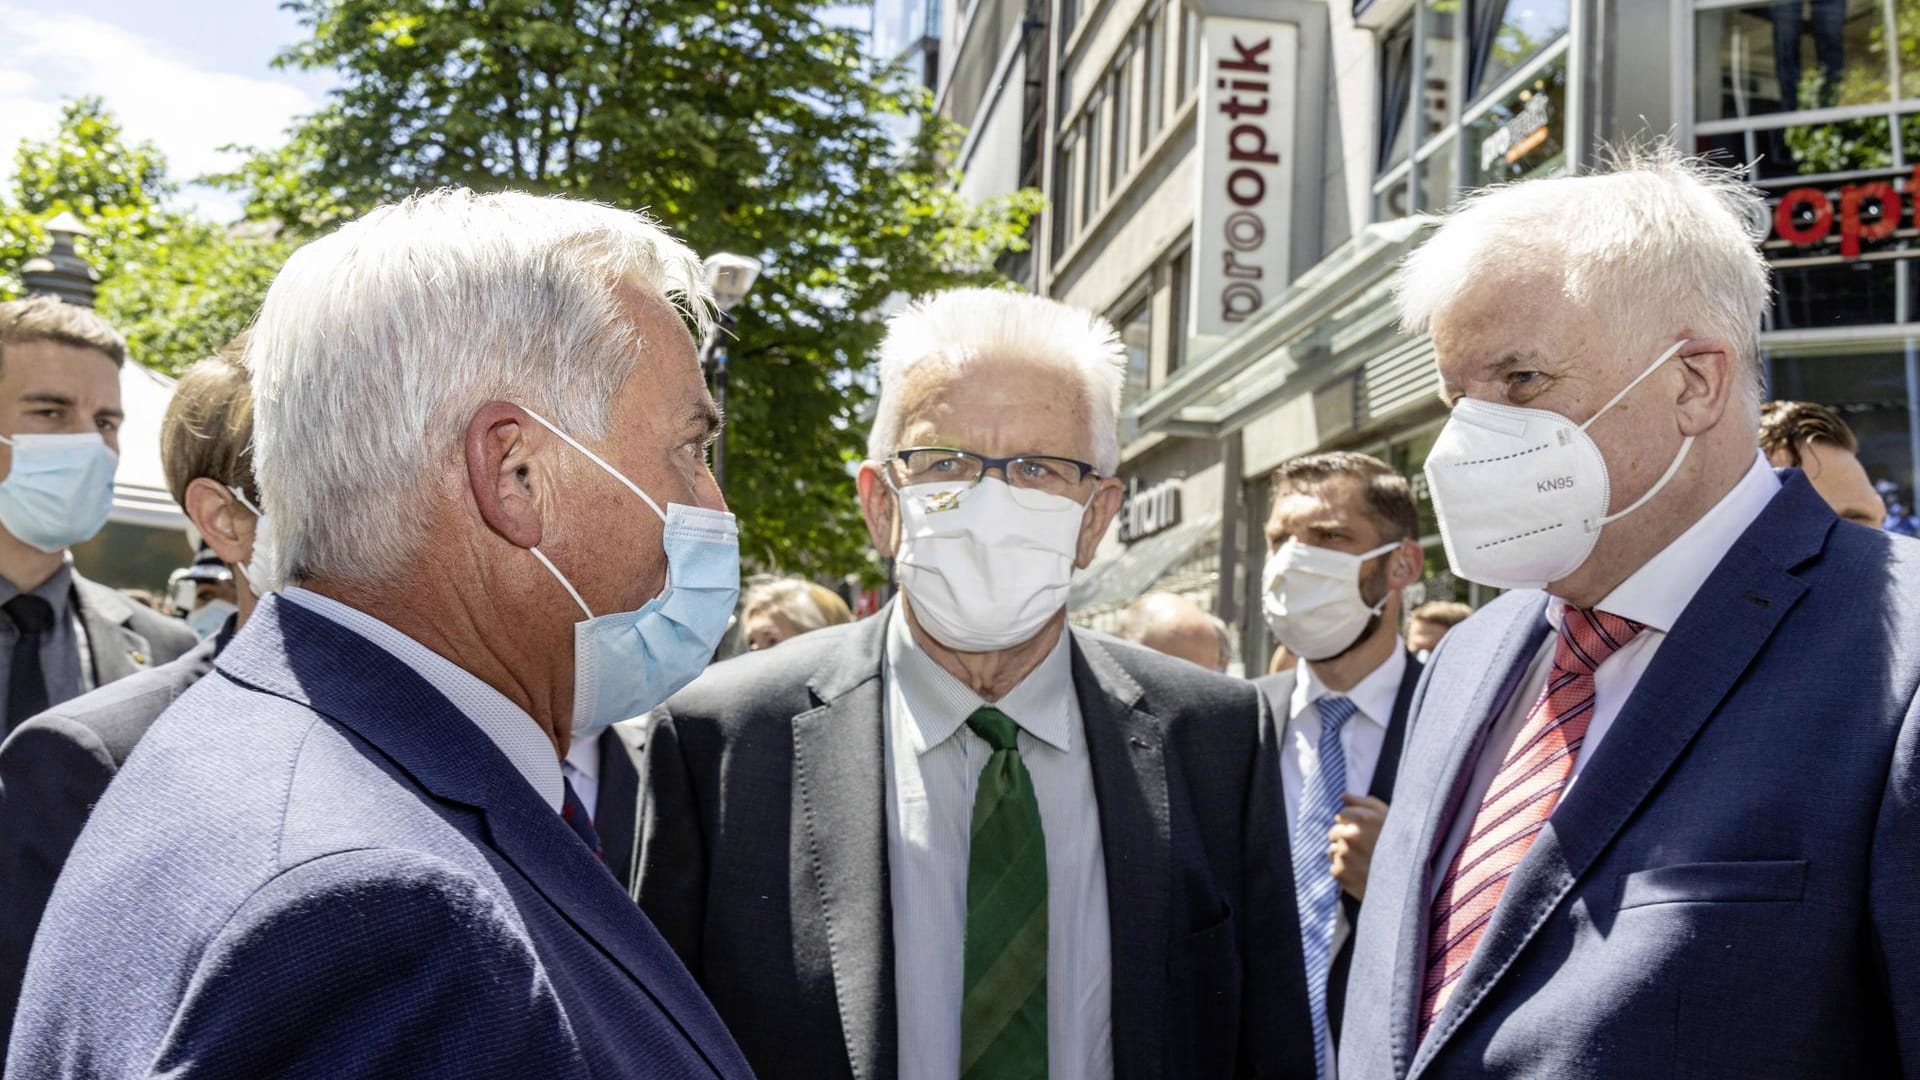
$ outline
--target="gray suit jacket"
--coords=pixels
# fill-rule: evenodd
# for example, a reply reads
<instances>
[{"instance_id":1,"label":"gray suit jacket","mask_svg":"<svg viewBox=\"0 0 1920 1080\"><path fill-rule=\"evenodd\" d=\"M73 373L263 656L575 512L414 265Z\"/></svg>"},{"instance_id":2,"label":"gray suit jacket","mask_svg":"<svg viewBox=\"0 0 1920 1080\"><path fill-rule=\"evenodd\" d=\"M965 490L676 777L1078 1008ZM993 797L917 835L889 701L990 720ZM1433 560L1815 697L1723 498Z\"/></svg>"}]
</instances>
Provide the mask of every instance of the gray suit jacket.
<instances>
[{"instance_id":1,"label":"gray suit jacket","mask_svg":"<svg viewBox=\"0 0 1920 1080\"><path fill-rule=\"evenodd\" d=\"M645 717L614 724L599 742L599 786L592 822L601 840L606 864L623 886L632 889L639 844L638 818L639 782L639 762L644 749Z\"/></svg>"},{"instance_id":2,"label":"gray suit jacket","mask_svg":"<svg viewBox=\"0 0 1920 1080\"><path fill-rule=\"evenodd\" d=\"M33 938L48 898L72 848L94 806L153 722L185 691L211 670L215 655L232 633L232 622L227 628L172 662L128 675L25 721L0 744L0 1066L5 1062L5 1034L11 1023ZM121 623L107 622L98 597L86 617L104 622L103 631L89 625L90 640L112 644L109 650L93 645L95 660L108 659L112 669L135 662L129 647L136 633ZM93 591L104 588L75 578ZM117 593L104 589L114 599L126 603Z\"/></svg>"},{"instance_id":3,"label":"gray suit jacket","mask_svg":"<svg viewBox=\"0 0 1920 1080\"><path fill-rule=\"evenodd\" d=\"M72 576L73 587L92 660L94 687L99 688L140 671L173 661L196 647L200 641L186 624L128 600L115 589L94 582L75 572Z\"/></svg>"},{"instance_id":4,"label":"gray suit jacket","mask_svg":"<svg viewBox=\"0 0 1920 1080\"><path fill-rule=\"evenodd\" d=\"M1581 775L1512 874L1455 991L1423 1041L1416 1029L1437 853L1456 814L1490 724L1511 699L1547 634L1546 596L1528 589L1506 594L1447 635L1427 668L1391 814L1376 853L1353 963L1340 1058L1341 1080L1404 1080L1421 1077L1574 1080L1651 1077L1804 1079L1920 1077L1920 588L1920 542L1839 521L1796 469L1778 494L1707 578L1671 629Z\"/></svg>"},{"instance_id":5,"label":"gray suit jacket","mask_svg":"<svg viewBox=\"0 0 1920 1080\"><path fill-rule=\"evenodd\" d=\"M822 630L712 668L665 707L648 739L638 900L705 989L762 1080L889 1080L913 1047L898 1045L886 835L883 658L888 609L861 623ZM1109 638L1073 631L1072 662L1099 804L1112 930L1112 1039L1118 1080L1176 1080L1240 1076L1312 1077L1314 1061L1275 752L1260 697L1250 686Z\"/></svg>"}]
</instances>

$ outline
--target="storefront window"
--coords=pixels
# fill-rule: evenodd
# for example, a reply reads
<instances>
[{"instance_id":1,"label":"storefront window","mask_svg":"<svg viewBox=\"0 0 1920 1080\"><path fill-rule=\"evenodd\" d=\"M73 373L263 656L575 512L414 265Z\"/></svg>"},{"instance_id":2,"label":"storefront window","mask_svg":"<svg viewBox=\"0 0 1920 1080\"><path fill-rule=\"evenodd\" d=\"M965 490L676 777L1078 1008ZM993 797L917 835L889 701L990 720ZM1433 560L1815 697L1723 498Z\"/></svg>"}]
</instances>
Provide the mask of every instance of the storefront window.
<instances>
[{"instance_id":1,"label":"storefront window","mask_svg":"<svg viewBox=\"0 0 1920 1080\"><path fill-rule=\"evenodd\" d=\"M1519 180L1547 173L1565 163L1567 65L1565 55L1540 69L1535 78L1467 125L1465 134L1469 173L1467 186L1475 188L1498 182Z\"/></svg>"},{"instance_id":2,"label":"storefront window","mask_svg":"<svg viewBox=\"0 0 1920 1080\"><path fill-rule=\"evenodd\" d=\"M1132 441L1136 433L1136 425L1127 414L1129 408L1144 396L1149 387L1152 332L1151 301L1150 296L1128 311L1119 322L1119 331L1126 354L1126 368L1123 386L1120 441L1123 446Z\"/></svg>"},{"instance_id":3,"label":"storefront window","mask_svg":"<svg viewBox=\"0 0 1920 1080\"><path fill-rule=\"evenodd\" d=\"M1424 52L1424 65L1420 98L1423 121L1420 137L1423 142L1441 134L1455 117L1458 96L1455 92L1456 65L1458 57L1458 41L1455 27L1459 0L1427 0L1424 9L1426 18Z\"/></svg>"},{"instance_id":4,"label":"storefront window","mask_svg":"<svg viewBox=\"0 0 1920 1080\"><path fill-rule=\"evenodd\" d=\"M1469 29L1470 39L1468 79L1469 97L1476 100L1541 52L1567 32L1570 22L1570 0L1474 0L1469 7Z\"/></svg>"},{"instance_id":5,"label":"storefront window","mask_svg":"<svg viewBox=\"0 0 1920 1080\"><path fill-rule=\"evenodd\" d=\"M1916 389L1907 380L1907 350L1912 343L1897 340L1869 345L1801 350L1772 349L1768 358L1772 375L1771 396L1778 399L1817 401L1841 414L1860 442L1859 457L1871 480L1893 484L1908 507L1913 505L1914 471L1908 401Z\"/></svg>"},{"instance_id":6,"label":"storefront window","mask_svg":"<svg viewBox=\"0 0 1920 1080\"><path fill-rule=\"evenodd\" d=\"M1420 177L1420 204L1422 210L1438 210L1446 208L1454 201L1455 194L1454 143L1449 141L1431 155L1421 160L1417 166Z\"/></svg>"},{"instance_id":7,"label":"storefront window","mask_svg":"<svg viewBox=\"0 0 1920 1080\"><path fill-rule=\"evenodd\" d=\"M1884 103L1894 99L1891 63L1895 51L1887 48L1888 3L1897 8L1904 84L1914 82L1903 66L1908 51L1920 52L1920 9L1907 0L1771 0L1700 11L1696 20L1697 120L1706 121L1812 109Z\"/></svg>"},{"instance_id":8,"label":"storefront window","mask_svg":"<svg viewBox=\"0 0 1920 1080\"><path fill-rule=\"evenodd\" d=\"M1408 119L1414 74L1412 19L1407 19L1385 33L1380 45L1379 121L1376 129L1380 134L1376 171L1387 171L1407 157L1412 140Z\"/></svg>"},{"instance_id":9,"label":"storefront window","mask_svg":"<svg viewBox=\"0 0 1920 1080\"><path fill-rule=\"evenodd\" d=\"M1170 264L1170 280L1171 306L1168 359L1166 369L1169 377L1179 370L1186 358L1188 331L1187 313L1192 285L1190 269L1191 249L1180 252Z\"/></svg>"}]
</instances>

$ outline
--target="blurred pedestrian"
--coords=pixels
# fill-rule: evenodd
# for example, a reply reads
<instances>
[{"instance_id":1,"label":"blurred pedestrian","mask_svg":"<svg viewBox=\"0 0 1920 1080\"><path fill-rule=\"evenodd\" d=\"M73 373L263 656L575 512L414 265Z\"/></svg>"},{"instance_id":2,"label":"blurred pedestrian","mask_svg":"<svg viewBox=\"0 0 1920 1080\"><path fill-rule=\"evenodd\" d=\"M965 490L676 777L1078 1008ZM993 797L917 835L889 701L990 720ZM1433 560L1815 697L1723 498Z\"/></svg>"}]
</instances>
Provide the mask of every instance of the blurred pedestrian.
<instances>
[{"instance_id":1,"label":"blurred pedestrian","mask_svg":"<svg viewBox=\"0 0 1920 1080\"><path fill-rule=\"evenodd\" d=\"M1309 992L1322 1080L1337 1076L1336 1055L1355 926L1366 895L1371 856L1388 813L1407 729L1409 705L1423 665L1410 656L1398 633L1403 589L1418 580L1423 564L1415 503L1409 483L1385 463L1362 453L1338 452L1303 456L1284 462L1272 473L1272 512L1265 526L1268 550L1263 576L1263 611L1270 630L1299 659L1293 670L1255 680L1269 702L1276 726Z\"/></svg>"},{"instance_id":2,"label":"blurred pedestrian","mask_svg":"<svg viewBox=\"0 0 1920 1080\"><path fill-rule=\"evenodd\" d=\"M749 651L759 651L805 633L853 621L853 616L845 601L836 592L814 583L796 577L757 585L747 590L742 606L744 631Z\"/></svg>"},{"instance_id":3,"label":"blurred pedestrian","mask_svg":"<svg viewBox=\"0 0 1920 1080\"><path fill-rule=\"evenodd\" d=\"M1231 636L1225 623L1186 597L1164 592L1150 592L1129 605L1122 614L1116 636L1181 659L1213 672L1225 673L1232 660Z\"/></svg>"},{"instance_id":4,"label":"blurred pedestrian","mask_svg":"<svg viewBox=\"0 0 1920 1080\"><path fill-rule=\"evenodd\" d=\"M703 458L720 418L703 385L687 316L700 329L707 310L699 258L643 216L584 202L448 189L387 206L295 252L269 289L245 354L255 390L255 458L268 559L253 585L269 590L203 681L158 720L96 808L51 898L33 951L12 1043L11 1076L650 1077L751 1075L704 996L599 858L596 830L560 765L571 740L646 711L706 665L738 599L737 536Z\"/></svg>"},{"instance_id":5,"label":"blurred pedestrian","mask_svg":"<svg viewBox=\"0 0 1920 1080\"><path fill-rule=\"evenodd\" d=\"M1421 685L1392 815L1378 844L1351 977L1341 1066L1347 1080L1574 1076L1913 1077L1920 1045L1920 544L1838 520L1801 472L1776 473L1756 448L1764 370L1757 339L1769 296L1769 270L1750 227L1767 209L1752 187L1663 146L1626 151L1605 171L1508 184L1467 200L1409 257L1397 291L1408 331L1430 332L1450 417L1426 459L1427 480L1454 575L1505 592L1447 635Z\"/></svg>"},{"instance_id":6,"label":"blurred pedestrian","mask_svg":"<svg viewBox=\"0 0 1920 1080\"><path fill-rule=\"evenodd\" d=\"M1760 448L1773 467L1802 469L1815 490L1840 517L1879 529L1886 523L1889 510L1857 456L1858 444L1855 434L1837 414L1819 403L1794 401L1772 401L1762 408L1759 436Z\"/></svg>"},{"instance_id":7,"label":"blurred pedestrian","mask_svg":"<svg viewBox=\"0 0 1920 1080\"><path fill-rule=\"evenodd\" d=\"M97 535L111 511L122 411L119 379L126 352L123 337L91 310L44 297L0 303L0 531L0 692L6 704L0 735L50 707L145 668L174 660L198 641L184 624L132 603L117 591L90 581L73 569L68 549Z\"/></svg>"},{"instance_id":8,"label":"blurred pedestrian","mask_svg":"<svg viewBox=\"0 0 1920 1080\"><path fill-rule=\"evenodd\" d=\"M946 291L911 305L891 321L879 353L880 395L858 492L876 550L894 561L900 596L877 616L718 665L668 704L649 739L639 900L715 1000L763 1080L1072 1076L1080 1079L1312 1074L1283 824L1277 821L1278 764L1262 754L1258 692L1152 651L1068 628L1065 608L1072 571L1087 564L1116 514L1121 343L1106 321L1049 300L1007 290Z\"/></svg>"},{"instance_id":9,"label":"blurred pedestrian","mask_svg":"<svg viewBox=\"0 0 1920 1080\"><path fill-rule=\"evenodd\" d=\"M0 746L0 898L0 1033L11 1021L35 930L55 882L91 810L161 712L212 669L213 661L251 610L255 599L244 569L251 555L255 518L241 500L258 501L251 468L252 411L247 371L225 355L199 361L178 381L161 426L162 463L172 498L185 510L232 589L233 610L198 646L166 665L140 671L64 703L23 723Z\"/></svg>"},{"instance_id":10,"label":"blurred pedestrian","mask_svg":"<svg viewBox=\"0 0 1920 1080\"><path fill-rule=\"evenodd\" d=\"M1298 663L1298 657L1282 643L1276 645L1271 654L1266 674L1273 675L1294 670Z\"/></svg>"},{"instance_id":11,"label":"blurred pedestrian","mask_svg":"<svg viewBox=\"0 0 1920 1080\"><path fill-rule=\"evenodd\" d=\"M1464 603L1453 601L1429 601L1413 609L1409 616L1406 646L1424 664L1447 632L1472 615L1472 608Z\"/></svg>"},{"instance_id":12,"label":"blurred pedestrian","mask_svg":"<svg viewBox=\"0 0 1920 1080\"><path fill-rule=\"evenodd\" d=\"M237 610L237 585L233 573L210 546L203 540L191 565L176 572L171 582L172 608L203 641L218 631Z\"/></svg>"}]
</instances>

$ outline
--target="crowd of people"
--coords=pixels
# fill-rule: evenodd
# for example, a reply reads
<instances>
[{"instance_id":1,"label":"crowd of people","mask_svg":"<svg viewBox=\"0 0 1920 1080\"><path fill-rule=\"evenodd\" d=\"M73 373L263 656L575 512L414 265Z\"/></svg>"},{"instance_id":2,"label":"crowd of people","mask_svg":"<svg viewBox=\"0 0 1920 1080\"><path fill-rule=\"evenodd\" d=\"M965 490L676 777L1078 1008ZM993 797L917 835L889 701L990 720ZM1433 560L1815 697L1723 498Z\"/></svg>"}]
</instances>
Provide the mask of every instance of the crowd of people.
<instances>
[{"instance_id":1,"label":"crowd of people","mask_svg":"<svg viewBox=\"0 0 1920 1080\"><path fill-rule=\"evenodd\" d=\"M1920 543L1891 534L1841 418L1813 403L1764 401L1756 339L1768 278L1746 227L1756 195L1666 149L1596 174L1523 182L1468 199L1406 263L1397 295L1408 327L1431 334L1450 416L1424 468L1452 573L1504 593L1477 613L1449 600L1404 607L1427 571L1414 488L1384 462L1352 451L1307 454L1274 471L1260 614L1280 647L1262 676L1234 679L1230 628L1185 594L1142 596L1110 637L1069 624L1066 593L1119 512L1121 342L1103 318L1029 294L970 288L923 297L888 323L858 505L897 595L860 621L833 590L796 578L742 585L737 529L704 459L721 422L695 354L708 314L698 257L646 216L575 201L450 190L411 197L306 246L280 272L246 338L183 376L162 425L167 484L205 546L169 597L183 624L77 575L67 552L107 520L117 445L122 338L92 312L43 299L0 304L0 688L0 1029L6 1077L898 1077L904 1080L1509 1077L1920 1077Z\"/></svg>"}]
</instances>

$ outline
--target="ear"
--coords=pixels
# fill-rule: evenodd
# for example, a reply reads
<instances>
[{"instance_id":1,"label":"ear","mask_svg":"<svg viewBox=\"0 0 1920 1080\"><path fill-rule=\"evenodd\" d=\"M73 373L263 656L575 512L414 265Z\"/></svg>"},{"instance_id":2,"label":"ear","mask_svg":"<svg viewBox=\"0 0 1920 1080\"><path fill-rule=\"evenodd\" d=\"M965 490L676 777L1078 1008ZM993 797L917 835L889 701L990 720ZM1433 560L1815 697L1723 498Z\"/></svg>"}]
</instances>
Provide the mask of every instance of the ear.
<instances>
[{"instance_id":1,"label":"ear","mask_svg":"<svg viewBox=\"0 0 1920 1080\"><path fill-rule=\"evenodd\" d=\"M1696 338L1686 341L1675 359L1682 378L1682 389L1675 403L1680 410L1680 427L1683 435L1700 436L1715 427L1726 412L1746 375L1737 361L1731 343L1719 338Z\"/></svg>"},{"instance_id":2,"label":"ear","mask_svg":"<svg viewBox=\"0 0 1920 1080\"><path fill-rule=\"evenodd\" d=\"M1387 580L1389 590L1401 590L1419 581L1424 567L1424 554L1417 541L1410 539L1401 542L1398 548L1389 554Z\"/></svg>"},{"instance_id":3,"label":"ear","mask_svg":"<svg viewBox=\"0 0 1920 1080\"><path fill-rule=\"evenodd\" d=\"M529 436L535 427L522 409L510 403L495 401L482 406L470 420L465 437L465 459L469 492L485 525L510 544L524 549L538 546L542 538L542 521Z\"/></svg>"},{"instance_id":4,"label":"ear","mask_svg":"<svg viewBox=\"0 0 1920 1080\"><path fill-rule=\"evenodd\" d=\"M1078 542L1075 569L1084 569L1091 563L1100 543L1120 509L1124 496L1124 488L1119 480L1109 477L1101 480L1083 518Z\"/></svg>"},{"instance_id":5,"label":"ear","mask_svg":"<svg viewBox=\"0 0 1920 1080\"><path fill-rule=\"evenodd\" d=\"M224 486L209 477L196 477L186 488L184 509L203 539L221 560L230 566L250 562L256 522L251 512L245 510Z\"/></svg>"},{"instance_id":6,"label":"ear","mask_svg":"<svg viewBox=\"0 0 1920 1080\"><path fill-rule=\"evenodd\" d=\"M894 559L899 547L900 525L897 509L897 495L886 481L883 463L869 461L862 463L856 476L856 482L861 507L869 532L870 539L877 553L884 559Z\"/></svg>"}]
</instances>

